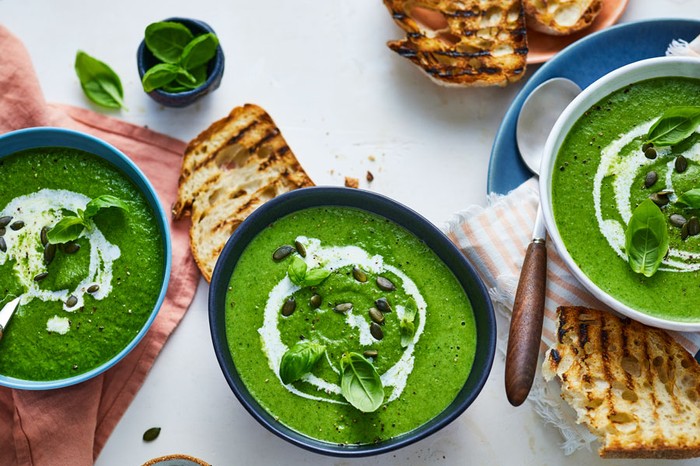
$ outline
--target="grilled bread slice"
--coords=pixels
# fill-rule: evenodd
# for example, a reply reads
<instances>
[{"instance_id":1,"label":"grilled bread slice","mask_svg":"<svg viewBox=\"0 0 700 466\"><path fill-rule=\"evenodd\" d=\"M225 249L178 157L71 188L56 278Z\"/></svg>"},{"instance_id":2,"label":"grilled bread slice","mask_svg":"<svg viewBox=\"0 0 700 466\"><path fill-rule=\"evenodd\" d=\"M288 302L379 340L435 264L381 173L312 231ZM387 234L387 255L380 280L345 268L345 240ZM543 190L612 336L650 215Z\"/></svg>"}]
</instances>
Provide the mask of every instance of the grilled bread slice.
<instances>
[{"instance_id":1,"label":"grilled bread slice","mask_svg":"<svg viewBox=\"0 0 700 466\"><path fill-rule=\"evenodd\" d=\"M598 454L607 458L688 458L700 456L700 364L666 332L628 319L621 319L609 313L580 307L563 307L558 310L558 342L546 354L543 369L544 376L548 381L558 376L562 385L562 397L576 410L579 423L583 422L599 439L602 444Z\"/></svg>"},{"instance_id":2,"label":"grilled bread slice","mask_svg":"<svg viewBox=\"0 0 700 466\"><path fill-rule=\"evenodd\" d=\"M461 1L441 0L383 0L395 21L407 34L406 39L388 42L388 47L415 64L437 83L450 86L503 86L522 78L526 67L527 46L524 11L520 0L465 0Z\"/></svg>"},{"instance_id":3,"label":"grilled bread slice","mask_svg":"<svg viewBox=\"0 0 700 466\"><path fill-rule=\"evenodd\" d=\"M567 35L588 27L601 11L603 0L524 0L523 2L527 18L526 17L528 27L541 32L552 35Z\"/></svg>"},{"instance_id":4,"label":"grilled bread slice","mask_svg":"<svg viewBox=\"0 0 700 466\"><path fill-rule=\"evenodd\" d=\"M234 108L228 116L214 123L190 142L186 149L179 181L178 197L172 211L175 219L191 214L190 244L196 263L206 280L210 281L216 261L228 238L250 213L266 201L282 193L313 184L285 141L271 117L259 106L248 104Z\"/></svg>"}]
</instances>

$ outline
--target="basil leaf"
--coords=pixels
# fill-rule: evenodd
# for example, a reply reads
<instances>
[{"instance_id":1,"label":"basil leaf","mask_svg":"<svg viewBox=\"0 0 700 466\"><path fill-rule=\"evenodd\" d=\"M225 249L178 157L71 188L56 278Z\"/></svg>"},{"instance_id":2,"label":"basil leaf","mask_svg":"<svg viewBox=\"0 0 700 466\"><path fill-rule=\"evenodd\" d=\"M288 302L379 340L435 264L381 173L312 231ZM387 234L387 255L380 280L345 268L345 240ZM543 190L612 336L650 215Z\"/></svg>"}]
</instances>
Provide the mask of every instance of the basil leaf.
<instances>
[{"instance_id":1,"label":"basil leaf","mask_svg":"<svg viewBox=\"0 0 700 466\"><path fill-rule=\"evenodd\" d=\"M341 393L350 404L362 412L374 412L382 405L384 398L384 389L379 375L371 362L358 353L350 352L343 356L341 360Z\"/></svg>"},{"instance_id":2,"label":"basil leaf","mask_svg":"<svg viewBox=\"0 0 700 466\"><path fill-rule=\"evenodd\" d=\"M306 262L300 257L296 255L292 257L292 260L288 267L288 274L291 281L295 284L300 286L304 286L304 280L306 276L307 266Z\"/></svg>"},{"instance_id":3,"label":"basil leaf","mask_svg":"<svg viewBox=\"0 0 700 466\"><path fill-rule=\"evenodd\" d=\"M145 39L146 45L156 58L165 63L175 64L178 63L186 46L192 41L193 35L187 27L180 23L163 21L150 24L145 31Z\"/></svg>"},{"instance_id":4,"label":"basil leaf","mask_svg":"<svg viewBox=\"0 0 700 466\"><path fill-rule=\"evenodd\" d=\"M129 209L128 204L124 201L112 195L101 195L89 201L84 212L83 217L86 220L93 217L102 209L113 207L128 211Z\"/></svg>"},{"instance_id":5,"label":"basil leaf","mask_svg":"<svg viewBox=\"0 0 700 466\"><path fill-rule=\"evenodd\" d=\"M50 244L59 244L64 243L78 239L84 230L86 225L83 219L74 215L69 215L63 217L51 230L47 232L47 237Z\"/></svg>"},{"instance_id":6,"label":"basil leaf","mask_svg":"<svg viewBox=\"0 0 700 466\"><path fill-rule=\"evenodd\" d=\"M145 92L150 92L156 89L162 88L175 80L179 77L178 70L181 68L177 65L165 63L159 63L148 70L143 76L142 81L142 85Z\"/></svg>"},{"instance_id":7,"label":"basil leaf","mask_svg":"<svg viewBox=\"0 0 700 466\"><path fill-rule=\"evenodd\" d=\"M626 241L626 253L630 266L635 273L639 273L650 278L656 272L668 250L669 244L669 237L665 217L658 206L652 200L648 199L641 203L634 211L625 233Z\"/></svg>"},{"instance_id":8,"label":"basil leaf","mask_svg":"<svg viewBox=\"0 0 700 466\"><path fill-rule=\"evenodd\" d=\"M314 286L318 285L322 282L332 273L328 270L320 268L316 268L306 272L303 282L303 286Z\"/></svg>"},{"instance_id":9,"label":"basil leaf","mask_svg":"<svg viewBox=\"0 0 700 466\"><path fill-rule=\"evenodd\" d=\"M688 191L684 193L677 199L676 204L679 204L687 208L694 209L700 209L700 189L696 188Z\"/></svg>"},{"instance_id":10,"label":"basil leaf","mask_svg":"<svg viewBox=\"0 0 700 466\"><path fill-rule=\"evenodd\" d=\"M281 360L279 374L281 379L284 384L288 384L300 379L305 374L309 372L322 356L326 350L326 346L307 340L298 342L284 354Z\"/></svg>"},{"instance_id":11,"label":"basil leaf","mask_svg":"<svg viewBox=\"0 0 700 466\"><path fill-rule=\"evenodd\" d=\"M405 308L404 315L399 324L400 333L401 339L401 346L404 348L408 347L412 340L415 333L415 327L414 322L417 311L413 308Z\"/></svg>"},{"instance_id":12,"label":"basil leaf","mask_svg":"<svg viewBox=\"0 0 700 466\"><path fill-rule=\"evenodd\" d=\"M208 33L196 37L190 42L186 46L182 52L179 63L185 68L189 70L205 64L209 62L215 56L217 47L219 43L218 39L213 33Z\"/></svg>"},{"instance_id":13,"label":"basil leaf","mask_svg":"<svg viewBox=\"0 0 700 466\"><path fill-rule=\"evenodd\" d=\"M83 91L90 100L99 105L110 108L120 108L124 107L123 98L123 88L119 76L106 64L90 56L84 52L77 51L74 67L81 84Z\"/></svg>"},{"instance_id":14,"label":"basil leaf","mask_svg":"<svg viewBox=\"0 0 700 466\"><path fill-rule=\"evenodd\" d=\"M651 127L646 137L646 143L653 143L660 146L668 146L678 144L691 135L692 135L700 124L700 106L679 106L667 109L655 123Z\"/></svg>"}]
</instances>

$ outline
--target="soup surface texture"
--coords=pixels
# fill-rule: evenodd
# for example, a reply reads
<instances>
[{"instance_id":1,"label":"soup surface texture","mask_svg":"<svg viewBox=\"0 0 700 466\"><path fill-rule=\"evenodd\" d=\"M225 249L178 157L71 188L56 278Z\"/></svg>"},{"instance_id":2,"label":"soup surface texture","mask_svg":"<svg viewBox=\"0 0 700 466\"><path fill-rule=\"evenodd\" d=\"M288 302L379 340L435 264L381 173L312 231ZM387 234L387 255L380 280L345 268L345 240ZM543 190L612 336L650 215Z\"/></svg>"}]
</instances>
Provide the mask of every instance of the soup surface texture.
<instances>
[{"instance_id":1,"label":"soup surface texture","mask_svg":"<svg viewBox=\"0 0 700 466\"><path fill-rule=\"evenodd\" d=\"M646 80L619 89L590 108L575 124L567 136L558 154L552 178L552 193L554 218L566 248L578 266L597 286L627 306L653 316L679 321L700 322L700 236L682 237L682 229L671 222L671 216L676 214L688 219L698 215L698 210L684 208L676 202L683 193L700 187L700 133L696 132L676 146L655 147L655 157L645 156L642 146L648 131L666 109L678 106L700 106L700 79L673 77ZM628 262L625 247L625 231L634 210L642 202L655 194L667 195L668 202L661 206L670 240L669 252L656 273L650 277L634 272ZM676 167L676 159L681 155L687 160L687 169L679 171Z\"/></svg>"},{"instance_id":2,"label":"soup surface texture","mask_svg":"<svg viewBox=\"0 0 700 466\"><path fill-rule=\"evenodd\" d=\"M21 305L9 323L0 344L0 374L24 380L58 380L71 377L96 368L122 351L137 334L148 319L158 298L164 274L163 244L154 214L146 200L126 177L111 165L92 154L68 148L41 148L17 153L0 159L3 181L0 185L0 217L12 218L2 233L6 251L0 253L0 297L5 303L13 296L22 296ZM63 218L84 209L90 200L103 195L115 196L127 204L127 210L112 207L103 209L88 222L89 226L75 242L80 247L58 244L48 258L41 229L49 230Z\"/></svg>"},{"instance_id":3,"label":"soup surface texture","mask_svg":"<svg viewBox=\"0 0 700 466\"><path fill-rule=\"evenodd\" d=\"M241 378L250 392L264 408L283 424L312 438L339 444L367 444L392 438L413 430L436 416L452 402L466 381L474 359L476 343L476 329L471 304L456 278L438 257L414 235L391 221L365 211L343 207L307 208L279 219L257 235L244 251L233 272L227 297L226 331L232 357ZM380 375L384 391L384 402L375 412L362 412L345 401L340 388L340 359L349 352L365 354ZM279 375L281 359L287 350L303 339L325 345L325 353L309 372L298 381L284 385ZM290 267L303 256L309 271L320 269L330 271L330 275L317 286L298 286L290 278ZM384 306L376 302L385 298L391 309L381 312L384 322L373 330L370 309ZM282 245L290 245L299 244L290 255L280 260L273 260L273 253ZM290 297L294 297L295 307L292 315L283 315L282 308ZM411 316L413 327L408 333L401 322ZM390 281L394 288L378 285L378 277ZM320 295L320 306L313 304L313 295Z\"/></svg>"}]
</instances>

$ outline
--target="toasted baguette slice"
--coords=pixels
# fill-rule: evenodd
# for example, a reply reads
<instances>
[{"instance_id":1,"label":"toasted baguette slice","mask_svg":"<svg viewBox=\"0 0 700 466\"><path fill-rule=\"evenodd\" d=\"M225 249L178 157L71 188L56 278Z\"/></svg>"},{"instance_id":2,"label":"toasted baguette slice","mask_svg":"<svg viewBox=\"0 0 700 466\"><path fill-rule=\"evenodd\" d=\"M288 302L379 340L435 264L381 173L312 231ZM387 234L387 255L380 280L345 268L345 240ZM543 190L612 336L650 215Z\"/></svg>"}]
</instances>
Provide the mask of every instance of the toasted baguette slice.
<instances>
[{"instance_id":1,"label":"toasted baguette slice","mask_svg":"<svg viewBox=\"0 0 700 466\"><path fill-rule=\"evenodd\" d=\"M527 46L524 11L520 0L466 0L458 2L447 0L383 0L395 21L407 34L406 39L388 42L389 48L413 62L438 84L452 86L503 86L522 78L526 67Z\"/></svg>"},{"instance_id":2,"label":"toasted baguette slice","mask_svg":"<svg viewBox=\"0 0 700 466\"><path fill-rule=\"evenodd\" d=\"M588 27L601 11L603 0L523 0L527 19L527 25L533 29L551 35L567 35Z\"/></svg>"},{"instance_id":3,"label":"toasted baguette slice","mask_svg":"<svg viewBox=\"0 0 700 466\"><path fill-rule=\"evenodd\" d=\"M172 211L175 219L191 214L190 244L195 261L206 280L210 281L216 261L227 240L245 218L266 201L282 193L313 184L286 143L270 116L259 106L247 104L242 107L234 108L228 116L214 123L190 142L186 149L179 181L178 197Z\"/></svg>"},{"instance_id":4,"label":"toasted baguette slice","mask_svg":"<svg viewBox=\"0 0 700 466\"><path fill-rule=\"evenodd\" d=\"M558 377L562 385L562 397L576 410L579 423L584 423L601 441L600 456L607 458L688 458L700 456L700 364L666 332L628 319L621 319L609 313L580 307L563 307L558 310L558 342L546 353L543 369L544 378L548 380Z\"/></svg>"}]
</instances>

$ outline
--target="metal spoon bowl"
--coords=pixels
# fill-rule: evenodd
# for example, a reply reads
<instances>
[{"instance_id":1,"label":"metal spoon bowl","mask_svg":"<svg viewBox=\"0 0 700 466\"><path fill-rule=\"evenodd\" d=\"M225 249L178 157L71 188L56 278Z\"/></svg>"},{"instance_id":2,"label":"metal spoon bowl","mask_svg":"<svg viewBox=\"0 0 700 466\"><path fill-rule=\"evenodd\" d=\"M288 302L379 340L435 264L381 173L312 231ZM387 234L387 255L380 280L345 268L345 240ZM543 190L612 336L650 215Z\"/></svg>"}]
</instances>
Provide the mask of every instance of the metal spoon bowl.
<instances>
[{"instance_id":1,"label":"metal spoon bowl","mask_svg":"<svg viewBox=\"0 0 700 466\"><path fill-rule=\"evenodd\" d=\"M522 266L511 319L506 359L505 378L506 392L509 402L514 406L519 406L526 399L534 380L542 331L546 286L546 231L540 206L539 205L533 231L533 239L528 247ZM578 84L564 78L554 78L544 82L534 89L523 103L516 125L516 139L521 157L529 169L535 174L539 174L545 143L554 124L561 113L580 91Z\"/></svg>"}]
</instances>

